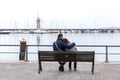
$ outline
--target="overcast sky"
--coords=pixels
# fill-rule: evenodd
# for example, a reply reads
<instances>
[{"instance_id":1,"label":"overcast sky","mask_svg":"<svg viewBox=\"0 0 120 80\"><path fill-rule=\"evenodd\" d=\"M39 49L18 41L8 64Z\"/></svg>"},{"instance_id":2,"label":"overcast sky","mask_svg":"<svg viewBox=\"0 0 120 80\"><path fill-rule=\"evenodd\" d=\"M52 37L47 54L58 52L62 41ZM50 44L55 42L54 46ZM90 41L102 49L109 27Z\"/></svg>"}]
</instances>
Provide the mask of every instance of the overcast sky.
<instances>
[{"instance_id":1,"label":"overcast sky","mask_svg":"<svg viewBox=\"0 0 120 80\"><path fill-rule=\"evenodd\" d=\"M41 27L44 28L93 28L112 27L119 27L120 29L120 1L118 0L0 0L0 28L35 28L36 26L36 20L38 16L40 17L41 21Z\"/></svg>"}]
</instances>

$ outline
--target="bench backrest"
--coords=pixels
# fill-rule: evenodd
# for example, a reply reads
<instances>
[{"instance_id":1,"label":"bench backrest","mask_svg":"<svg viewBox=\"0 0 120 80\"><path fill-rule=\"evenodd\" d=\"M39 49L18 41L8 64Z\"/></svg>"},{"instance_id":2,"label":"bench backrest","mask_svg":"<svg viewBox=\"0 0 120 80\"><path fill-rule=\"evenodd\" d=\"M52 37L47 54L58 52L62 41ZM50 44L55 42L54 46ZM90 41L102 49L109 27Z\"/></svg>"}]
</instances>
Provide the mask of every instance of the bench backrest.
<instances>
[{"instance_id":1,"label":"bench backrest","mask_svg":"<svg viewBox=\"0 0 120 80\"><path fill-rule=\"evenodd\" d=\"M94 51L38 51L38 57L39 61L79 61L92 62L94 61Z\"/></svg>"}]
</instances>

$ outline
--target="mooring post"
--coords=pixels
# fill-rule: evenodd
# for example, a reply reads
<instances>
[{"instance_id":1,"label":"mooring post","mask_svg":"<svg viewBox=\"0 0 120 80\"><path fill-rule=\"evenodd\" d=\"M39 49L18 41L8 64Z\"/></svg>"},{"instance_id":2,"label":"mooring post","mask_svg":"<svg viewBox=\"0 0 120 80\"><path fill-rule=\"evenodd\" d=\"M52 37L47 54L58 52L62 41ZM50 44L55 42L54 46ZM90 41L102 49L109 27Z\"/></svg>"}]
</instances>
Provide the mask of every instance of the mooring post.
<instances>
[{"instance_id":1,"label":"mooring post","mask_svg":"<svg viewBox=\"0 0 120 80\"><path fill-rule=\"evenodd\" d=\"M20 41L20 51L19 56L19 60L25 60L26 50L26 41L23 39L24 40Z\"/></svg>"}]
</instances>

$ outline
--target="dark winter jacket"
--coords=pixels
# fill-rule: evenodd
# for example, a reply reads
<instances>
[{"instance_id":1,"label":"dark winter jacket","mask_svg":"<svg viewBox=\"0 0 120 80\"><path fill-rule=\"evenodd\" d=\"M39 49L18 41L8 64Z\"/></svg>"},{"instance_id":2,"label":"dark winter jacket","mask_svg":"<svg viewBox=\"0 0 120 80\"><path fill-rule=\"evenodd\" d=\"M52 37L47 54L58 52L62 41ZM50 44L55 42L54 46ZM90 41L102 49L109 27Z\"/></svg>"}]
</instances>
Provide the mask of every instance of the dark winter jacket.
<instances>
[{"instance_id":1,"label":"dark winter jacket","mask_svg":"<svg viewBox=\"0 0 120 80\"><path fill-rule=\"evenodd\" d=\"M75 46L75 43L73 43L69 45L60 39L56 39L58 40L56 42L58 46L61 50L65 51L65 47L67 49L73 48L71 47ZM53 46L53 50L55 51L59 51L59 50L56 46L54 41Z\"/></svg>"}]
</instances>

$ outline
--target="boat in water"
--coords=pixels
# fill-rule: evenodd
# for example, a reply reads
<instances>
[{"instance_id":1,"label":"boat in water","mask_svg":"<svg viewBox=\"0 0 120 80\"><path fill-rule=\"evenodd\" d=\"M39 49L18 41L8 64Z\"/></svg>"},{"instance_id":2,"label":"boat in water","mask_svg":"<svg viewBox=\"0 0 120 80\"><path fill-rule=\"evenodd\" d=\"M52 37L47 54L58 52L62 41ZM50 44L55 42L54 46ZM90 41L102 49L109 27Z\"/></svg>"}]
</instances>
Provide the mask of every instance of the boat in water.
<instances>
[{"instance_id":1,"label":"boat in water","mask_svg":"<svg viewBox=\"0 0 120 80\"><path fill-rule=\"evenodd\" d=\"M0 34L8 34L12 32L6 31L0 31Z\"/></svg>"}]
</instances>

